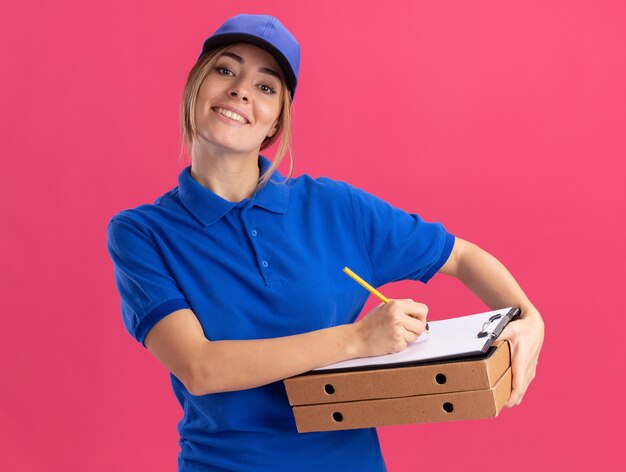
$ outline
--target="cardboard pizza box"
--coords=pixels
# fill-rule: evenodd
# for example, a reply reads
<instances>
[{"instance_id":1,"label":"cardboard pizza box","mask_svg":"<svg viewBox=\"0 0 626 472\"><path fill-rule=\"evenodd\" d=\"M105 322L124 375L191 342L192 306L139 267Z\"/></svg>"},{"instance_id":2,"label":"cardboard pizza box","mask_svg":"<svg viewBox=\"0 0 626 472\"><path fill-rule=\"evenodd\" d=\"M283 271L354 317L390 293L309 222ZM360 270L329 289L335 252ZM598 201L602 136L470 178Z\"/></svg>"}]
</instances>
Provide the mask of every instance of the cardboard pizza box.
<instances>
[{"instance_id":1,"label":"cardboard pizza box","mask_svg":"<svg viewBox=\"0 0 626 472\"><path fill-rule=\"evenodd\" d=\"M483 358L434 362L398 367L391 367L333 372L323 371L313 371L286 379L284 383L289 401L292 406L404 397L432 394L491 389L510 366L510 352L508 342L502 341L492 346Z\"/></svg>"},{"instance_id":2,"label":"cardboard pizza box","mask_svg":"<svg viewBox=\"0 0 626 472\"><path fill-rule=\"evenodd\" d=\"M310 405L294 406L293 411L298 432L303 433L307 432L339 430L407 424L479 419L497 416L510 396L511 388L511 371L509 367L498 381L490 388L485 389L380 399Z\"/></svg>"},{"instance_id":3,"label":"cardboard pizza box","mask_svg":"<svg viewBox=\"0 0 626 472\"><path fill-rule=\"evenodd\" d=\"M313 371L286 379L284 383L299 432L326 431L406 424L478 419L497 416L510 396L511 388L510 347L506 340L494 344L486 354L480 358L460 359L401 366L391 366L342 371Z\"/></svg>"}]
</instances>

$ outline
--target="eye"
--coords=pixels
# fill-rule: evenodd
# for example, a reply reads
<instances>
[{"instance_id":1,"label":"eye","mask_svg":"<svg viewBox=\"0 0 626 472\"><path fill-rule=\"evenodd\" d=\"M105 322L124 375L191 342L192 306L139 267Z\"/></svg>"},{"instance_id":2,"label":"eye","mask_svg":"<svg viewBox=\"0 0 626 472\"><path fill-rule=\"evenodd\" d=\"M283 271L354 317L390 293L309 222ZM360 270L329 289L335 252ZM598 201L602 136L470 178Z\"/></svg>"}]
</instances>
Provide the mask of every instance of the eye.
<instances>
[{"instance_id":1,"label":"eye","mask_svg":"<svg viewBox=\"0 0 626 472\"><path fill-rule=\"evenodd\" d=\"M215 70L222 75L229 76L227 75L229 74L225 73L220 72L223 71L228 72L232 74L232 71L224 67L218 66L219 67L215 67Z\"/></svg>"},{"instance_id":2,"label":"eye","mask_svg":"<svg viewBox=\"0 0 626 472\"><path fill-rule=\"evenodd\" d=\"M261 84L260 87L264 92L265 93L270 94L268 95L274 94L276 93L275 89L270 86L266 84Z\"/></svg>"}]
</instances>

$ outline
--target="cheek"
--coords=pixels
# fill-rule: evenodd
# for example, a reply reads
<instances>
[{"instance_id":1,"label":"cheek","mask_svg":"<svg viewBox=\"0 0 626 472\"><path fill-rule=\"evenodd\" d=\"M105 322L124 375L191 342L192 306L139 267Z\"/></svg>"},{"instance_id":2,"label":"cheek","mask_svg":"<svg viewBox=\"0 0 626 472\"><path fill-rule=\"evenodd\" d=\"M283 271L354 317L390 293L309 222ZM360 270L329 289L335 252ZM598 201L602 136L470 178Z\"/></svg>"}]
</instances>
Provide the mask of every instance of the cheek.
<instances>
[{"instance_id":1,"label":"cheek","mask_svg":"<svg viewBox=\"0 0 626 472\"><path fill-rule=\"evenodd\" d=\"M204 112L204 107L201 103L196 103L195 111L194 116L194 122L196 130L202 135L206 129L206 125L208 121L208 118Z\"/></svg>"},{"instance_id":2,"label":"cheek","mask_svg":"<svg viewBox=\"0 0 626 472\"><path fill-rule=\"evenodd\" d=\"M210 107L203 101L199 101L199 99L196 103L195 108L195 116L194 116L196 123L201 123L206 120L207 116L207 113L210 112Z\"/></svg>"},{"instance_id":3,"label":"cheek","mask_svg":"<svg viewBox=\"0 0 626 472\"><path fill-rule=\"evenodd\" d=\"M211 96L215 95L216 91L216 86L208 76L203 82L199 89L196 97L195 110L195 116L196 120L200 119L204 116L206 116L208 112L210 112L209 100Z\"/></svg>"},{"instance_id":4,"label":"cheek","mask_svg":"<svg viewBox=\"0 0 626 472\"><path fill-rule=\"evenodd\" d=\"M197 128L205 124L209 121L211 112L213 113L210 107L210 103L207 96L201 93L199 93L197 97L195 105L194 116L195 121Z\"/></svg>"},{"instance_id":5,"label":"cheek","mask_svg":"<svg viewBox=\"0 0 626 472\"><path fill-rule=\"evenodd\" d=\"M263 109L264 122L266 122L267 126L272 127L275 122L279 122L279 119L281 108L280 104L272 103L268 103Z\"/></svg>"}]
</instances>

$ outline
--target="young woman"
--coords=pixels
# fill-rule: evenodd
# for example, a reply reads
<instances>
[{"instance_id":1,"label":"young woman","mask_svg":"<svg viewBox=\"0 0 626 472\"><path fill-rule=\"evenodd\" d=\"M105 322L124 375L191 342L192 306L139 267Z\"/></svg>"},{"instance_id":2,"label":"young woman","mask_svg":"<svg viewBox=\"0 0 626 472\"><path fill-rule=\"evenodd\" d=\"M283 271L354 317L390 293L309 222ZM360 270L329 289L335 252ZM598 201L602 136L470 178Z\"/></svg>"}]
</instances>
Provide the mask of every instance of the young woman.
<instances>
[{"instance_id":1,"label":"young woman","mask_svg":"<svg viewBox=\"0 0 626 472\"><path fill-rule=\"evenodd\" d=\"M380 305L355 322L369 294L341 272L346 265L377 286L406 278L426 282L438 272L456 277L490 307L520 306L522 319L509 324L502 336L512 344L513 388L508 407L519 403L534 375L543 339L543 319L504 266L484 250L447 232L441 223L429 223L347 183L304 175L286 180L275 169L290 146L290 107L297 86L300 52L296 39L274 16L238 15L226 21L204 44L201 55L187 77L181 109L182 138L191 155L191 164L180 172L177 186L149 204L118 212L108 224L107 244L114 266L124 325L171 373L172 388L185 413L179 425L180 440L179 471L345 470L378 471L386 470L375 429L298 434L281 379L350 358L399 352L424 332L428 307L407 298ZM273 163L259 153L280 137L278 151Z\"/></svg>"}]
</instances>

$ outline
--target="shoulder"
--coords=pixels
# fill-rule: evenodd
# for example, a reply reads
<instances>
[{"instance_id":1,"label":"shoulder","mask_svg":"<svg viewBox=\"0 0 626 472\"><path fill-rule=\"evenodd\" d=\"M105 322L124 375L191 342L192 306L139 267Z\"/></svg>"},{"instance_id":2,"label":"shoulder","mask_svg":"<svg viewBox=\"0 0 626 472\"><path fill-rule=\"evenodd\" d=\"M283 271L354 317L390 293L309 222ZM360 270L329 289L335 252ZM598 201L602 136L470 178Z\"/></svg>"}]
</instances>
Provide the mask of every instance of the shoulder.
<instances>
[{"instance_id":1,"label":"shoulder","mask_svg":"<svg viewBox=\"0 0 626 472\"><path fill-rule=\"evenodd\" d=\"M304 184L308 189L314 198L318 198L332 205L336 205L344 203L359 214L363 211L374 209L383 209L387 211L392 207L388 202L361 187L355 185L345 181L330 178L325 176L314 178L304 174Z\"/></svg>"},{"instance_id":2,"label":"shoulder","mask_svg":"<svg viewBox=\"0 0 626 472\"><path fill-rule=\"evenodd\" d=\"M293 179L289 198L296 201L298 205L305 207L310 210L314 209L331 214L341 213L357 217L365 210L382 202L370 193L348 182L324 176L315 177L305 174Z\"/></svg>"},{"instance_id":3,"label":"shoulder","mask_svg":"<svg viewBox=\"0 0 626 472\"><path fill-rule=\"evenodd\" d=\"M152 204L143 204L119 211L110 217L106 227L106 233L107 245L111 253L122 255L126 258L137 257L145 255L146 251L151 251L158 245L159 235L171 225L172 218L167 214L172 212L170 199L177 193L175 188L158 197Z\"/></svg>"},{"instance_id":4,"label":"shoulder","mask_svg":"<svg viewBox=\"0 0 626 472\"><path fill-rule=\"evenodd\" d=\"M326 199L351 198L351 195L355 188L350 184L344 181L339 180L324 176L317 177L313 177L307 174L303 174L289 181L290 193L299 196L310 198Z\"/></svg>"},{"instance_id":5,"label":"shoulder","mask_svg":"<svg viewBox=\"0 0 626 472\"><path fill-rule=\"evenodd\" d=\"M143 204L119 211L109 218L107 225L108 229L113 225L128 226L132 226L145 232L162 225L168 219L168 215L180 209L180 201L178 195L178 187L175 187L156 198L154 202L150 204Z\"/></svg>"}]
</instances>

